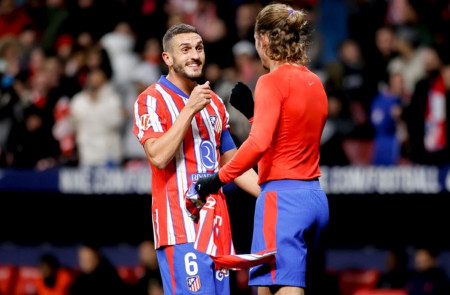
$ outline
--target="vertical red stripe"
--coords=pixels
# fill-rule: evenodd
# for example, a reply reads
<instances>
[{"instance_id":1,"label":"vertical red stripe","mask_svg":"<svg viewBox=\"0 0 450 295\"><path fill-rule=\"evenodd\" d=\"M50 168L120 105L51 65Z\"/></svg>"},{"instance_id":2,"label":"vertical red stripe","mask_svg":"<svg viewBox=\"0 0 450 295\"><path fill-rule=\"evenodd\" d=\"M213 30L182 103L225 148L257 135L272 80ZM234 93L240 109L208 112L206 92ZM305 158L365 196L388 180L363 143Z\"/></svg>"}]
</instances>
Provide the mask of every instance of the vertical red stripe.
<instances>
[{"instance_id":1,"label":"vertical red stripe","mask_svg":"<svg viewBox=\"0 0 450 295\"><path fill-rule=\"evenodd\" d=\"M170 270L171 277L172 281L172 284L173 294L176 294L176 283L174 269L174 261L173 263L174 257L174 246L168 246L164 248L165 250L168 263Z\"/></svg>"},{"instance_id":2,"label":"vertical red stripe","mask_svg":"<svg viewBox=\"0 0 450 295\"><path fill-rule=\"evenodd\" d=\"M277 213L277 192L268 192L265 194L264 215L263 232L266 245L266 249L276 249L276 235ZM270 263L271 268L271 272L273 283L275 283L275 260Z\"/></svg>"},{"instance_id":3,"label":"vertical red stripe","mask_svg":"<svg viewBox=\"0 0 450 295\"><path fill-rule=\"evenodd\" d=\"M209 242L212 234L214 234L214 209L208 208L203 207L202 210L204 210L205 214L205 218L202 219L202 230L197 233L198 237L197 238L198 242L197 249L198 250L202 252L206 252L208 247Z\"/></svg>"}]
</instances>

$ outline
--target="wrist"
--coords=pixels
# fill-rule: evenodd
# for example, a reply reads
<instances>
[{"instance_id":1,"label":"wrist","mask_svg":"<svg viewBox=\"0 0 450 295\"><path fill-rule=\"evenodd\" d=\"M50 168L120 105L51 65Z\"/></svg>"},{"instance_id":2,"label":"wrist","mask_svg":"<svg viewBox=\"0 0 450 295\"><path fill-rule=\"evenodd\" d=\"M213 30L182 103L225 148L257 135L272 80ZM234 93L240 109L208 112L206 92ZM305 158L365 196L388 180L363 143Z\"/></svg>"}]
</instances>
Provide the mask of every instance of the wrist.
<instances>
[{"instance_id":1,"label":"wrist","mask_svg":"<svg viewBox=\"0 0 450 295\"><path fill-rule=\"evenodd\" d=\"M224 184L228 183L224 169L220 168L222 169L219 169L218 175L217 175L220 182L222 182Z\"/></svg>"}]
</instances>

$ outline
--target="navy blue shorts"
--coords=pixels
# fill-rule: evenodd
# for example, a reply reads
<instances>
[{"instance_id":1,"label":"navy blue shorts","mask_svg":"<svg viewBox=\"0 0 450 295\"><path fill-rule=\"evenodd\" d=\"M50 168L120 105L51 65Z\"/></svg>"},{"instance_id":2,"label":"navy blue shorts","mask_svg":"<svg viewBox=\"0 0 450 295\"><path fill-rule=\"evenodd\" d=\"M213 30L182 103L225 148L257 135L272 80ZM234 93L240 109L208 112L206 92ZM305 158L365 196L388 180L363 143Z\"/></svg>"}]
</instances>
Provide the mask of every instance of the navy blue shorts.
<instances>
[{"instance_id":1,"label":"navy blue shorts","mask_svg":"<svg viewBox=\"0 0 450 295\"><path fill-rule=\"evenodd\" d=\"M260 286L268 286L273 285L305 287L306 262L307 252L313 250L316 245L321 231L327 226L329 218L328 200L321 188L318 180L307 181L293 180L280 180L278 181L270 181L261 185L261 193L256 202L252 246L252 253L258 252L268 248L277 248L276 258L274 262L260 265L250 269L249 285Z\"/></svg>"},{"instance_id":2,"label":"navy blue shorts","mask_svg":"<svg viewBox=\"0 0 450 295\"><path fill-rule=\"evenodd\" d=\"M164 294L168 295L171 294L175 295L182 294L197 294L230 295L229 278L229 274L228 270L215 270L214 263L209 255L198 251L193 248L193 243L187 243L176 245L162 247L156 250L159 265L162 277L163 283Z\"/></svg>"}]
</instances>

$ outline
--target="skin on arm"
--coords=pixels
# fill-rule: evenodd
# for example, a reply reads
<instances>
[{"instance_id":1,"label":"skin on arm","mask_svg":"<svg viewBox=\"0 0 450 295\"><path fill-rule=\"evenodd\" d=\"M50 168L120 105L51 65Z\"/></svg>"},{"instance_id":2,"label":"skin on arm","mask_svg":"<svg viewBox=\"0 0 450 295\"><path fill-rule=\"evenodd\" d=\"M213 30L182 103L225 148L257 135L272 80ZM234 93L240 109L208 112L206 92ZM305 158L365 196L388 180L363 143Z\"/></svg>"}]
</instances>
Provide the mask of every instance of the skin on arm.
<instances>
[{"instance_id":1,"label":"skin on arm","mask_svg":"<svg viewBox=\"0 0 450 295\"><path fill-rule=\"evenodd\" d=\"M180 146L195 114L202 110L205 106L209 104L211 100L211 92L209 82L195 87L185 107L180 112L179 116L165 134L157 138L151 138L146 141L144 145L145 152L154 166L159 169L164 169L173 158L176 152Z\"/></svg>"},{"instance_id":2,"label":"skin on arm","mask_svg":"<svg viewBox=\"0 0 450 295\"><path fill-rule=\"evenodd\" d=\"M258 197L260 193L260 188L258 184L258 176L254 169L250 169L235 179L234 182L242 189L255 197ZM237 149L235 148L228 151L221 155L220 166L224 165L233 158L237 151Z\"/></svg>"}]
</instances>

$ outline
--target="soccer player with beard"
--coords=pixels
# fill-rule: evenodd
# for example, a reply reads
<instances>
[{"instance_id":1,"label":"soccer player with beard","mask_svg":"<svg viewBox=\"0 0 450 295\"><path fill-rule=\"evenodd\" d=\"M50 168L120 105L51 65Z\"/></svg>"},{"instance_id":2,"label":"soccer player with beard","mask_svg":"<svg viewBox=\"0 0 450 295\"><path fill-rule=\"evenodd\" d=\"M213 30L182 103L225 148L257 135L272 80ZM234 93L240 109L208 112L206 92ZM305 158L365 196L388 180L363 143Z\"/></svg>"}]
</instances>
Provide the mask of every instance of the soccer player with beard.
<instances>
[{"instance_id":1,"label":"soccer player with beard","mask_svg":"<svg viewBox=\"0 0 450 295\"><path fill-rule=\"evenodd\" d=\"M184 24L177 24L168 29L163 39L163 58L169 69L168 76L162 76L158 82L151 85L139 95L135 103L135 121L134 132L143 146L152 169L152 213L154 238L165 294L229 294L229 275L217 272L210 256L198 251L193 248L198 225L186 214L184 194L192 183L215 172L233 157L237 150L229 131L228 114L222 101L210 88L209 81L199 86L196 81L202 77L202 72L205 61L204 45L201 37L194 27ZM243 189L256 197L260 192L255 171L250 169L234 181Z\"/></svg>"}]
</instances>

